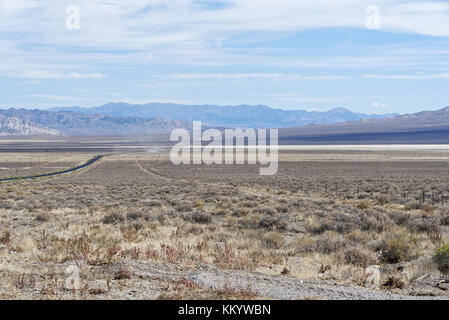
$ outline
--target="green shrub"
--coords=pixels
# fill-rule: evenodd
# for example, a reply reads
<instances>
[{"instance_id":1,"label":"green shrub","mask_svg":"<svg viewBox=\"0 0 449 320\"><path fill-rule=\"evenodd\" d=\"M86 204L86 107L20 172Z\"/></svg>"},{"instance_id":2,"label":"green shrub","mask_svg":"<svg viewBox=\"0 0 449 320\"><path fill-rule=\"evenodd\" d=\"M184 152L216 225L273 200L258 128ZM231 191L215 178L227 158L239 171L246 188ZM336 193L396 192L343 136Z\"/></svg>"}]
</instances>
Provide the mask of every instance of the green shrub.
<instances>
[{"instance_id":1,"label":"green shrub","mask_svg":"<svg viewBox=\"0 0 449 320\"><path fill-rule=\"evenodd\" d=\"M434 261L437 265L439 270L445 273L449 273L449 243L445 243L436 249L433 258Z\"/></svg>"}]
</instances>

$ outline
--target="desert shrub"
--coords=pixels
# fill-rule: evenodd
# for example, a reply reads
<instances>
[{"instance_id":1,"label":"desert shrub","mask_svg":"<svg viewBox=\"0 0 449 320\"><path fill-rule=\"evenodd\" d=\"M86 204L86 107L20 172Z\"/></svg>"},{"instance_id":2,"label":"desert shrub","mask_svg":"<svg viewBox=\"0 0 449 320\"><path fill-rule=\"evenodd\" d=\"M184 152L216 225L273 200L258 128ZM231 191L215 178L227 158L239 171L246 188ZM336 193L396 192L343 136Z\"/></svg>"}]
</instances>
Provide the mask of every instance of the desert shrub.
<instances>
[{"instance_id":1,"label":"desert shrub","mask_svg":"<svg viewBox=\"0 0 449 320\"><path fill-rule=\"evenodd\" d=\"M283 247L285 243L285 241L283 237L280 233L273 231L274 232L269 232L264 235L262 239L263 243L270 248L278 249Z\"/></svg>"},{"instance_id":2,"label":"desert shrub","mask_svg":"<svg viewBox=\"0 0 449 320\"><path fill-rule=\"evenodd\" d=\"M447 225L445 226L449 225L449 214L445 214L447 215L443 215L440 219L440 225Z\"/></svg>"},{"instance_id":3,"label":"desert shrub","mask_svg":"<svg viewBox=\"0 0 449 320\"><path fill-rule=\"evenodd\" d=\"M239 203L238 202L238 207L243 208L253 208L257 206L257 203L254 201L243 201Z\"/></svg>"},{"instance_id":4,"label":"desert shrub","mask_svg":"<svg viewBox=\"0 0 449 320\"><path fill-rule=\"evenodd\" d=\"M187 212L192 211L193 207L192 203L188 202L183 202L185 203L180 204L175 207L176 211L181 212Z\"/></svg>"},{"instance_id":5,"label":"desert shrub","mask_svg":"<svg viewBox=\"0 0 449 320\"><path fill-rule=\"evenodd\" d=\"M210 215L205 213L201 211L194 211L192 214L183 216L184 220L202 224L207 224L211 222L211 220L212 220Z\"/></svg>"},{"instance_id":6,"label":"desert shrub","mask_svg":"<svg viewBox=\"0 0 449 320\"><path fill-rule=\"evenodd\" d=\"M357 208L362 209L368 209L370 208L370 204L369 201L365 200L362 200L362 202L361 200L357 206Z\"/></svg>"},{"instance_id":7,"label":"desert shrub","mask_svg":"<svg viewBox=\"0 0 449 320\"><path fill-rule=\"evenodd\" d=\"M36 221L41 222L45 222L49 221L50 217L49 213L46 211L40 211L36 214L35 219Z\"/></svg>"},{"instance_id":8,"label":"desert shrub","mask_svg":"<svg viewBox=\"0 0 449 320\"><path fill-rule=\"evenodd\" d=\"M141 225L135 224L127 226L124 225L120 226L120 229L123 239L128 242L135 242L138 240L139 236L139 230L142 228Z\"/></svg>"},{"instance_id":9,"label":"desert shrub","mask_svg":"<svg viewBox=\"0 0 449 320\"><path fill-rule=\"evenodd\" d=\"M142 203L142 204L146 206L153 207L162 207L162 203L160 201L156 200L145 200L140 202Z\"/></svg>"},{"instance_id":10,"label":"desert shrub","mask_svg":"<svg viewBox=\"0 0 449 320\"><path fill-rule=\"evenodd\" d=\"M437 248L434 253L433 260L436 264L437 265L439 270L445 273L449 273L449 243L445 243Z\"/></svg>"},{"instance_id":11,"label":"desert shrub","mask_svg":"<svg viewBox=\"0 0 449 320\"><path fill-rule=\"evenodd\" d=\"M277 214L277 212L274 208L268 207L262 207L258 206L252 210L252 213L258 214L273 215L273 216Z\"/></svg>"},{"instance_id":12,"label":"desert shrub","mask_svg":"<svg viewBox=\"0 0 449 320\"><path fill-rule=\"evenodd\" d=\"M204 206L205 202L203 200L199 199L195 200L194 200L193 204L196 209L203 210L204 208Z\"/></svg>"},{"instance_id":13,"label":"desert shrub","mask_svg":"<svg viewBox=\"0 0 449 320\"><path fill-rule=\"evenodd\" d=\"M345 238L357 243L364 243L370 239L371 237L369 233L356 229L345 235Z\"/></svg>"},{"instance_id":14,"label":"desert shrub","mask_svg":"<svg viewBox=\"0 0 449 320\"><path fill-rule=\"evenodd\" d=\"M360 247L352 247L344 250L342 255L345 262L345 263L354 265L362 267L366 267L370 265L374 265L378 263L378 260L374 252L371 251Z\"/></svg>"},{"instance_id":15,"label":"desert shrub","mask_svg":"<svg viewBox=\"0 0 449 320\"><path fill-rule=\"evenodd\" d=\"M409 221L410 217L410 214L402 212L394 211L390 212L388 214L390 218L396 225L401 226L405 224Z\"/></svg>"},{"instance_id":16,"label":"desert shrub","mask_svg":"<svg viewBox=\"0 0 449 320\"><path fill-rule=\"evenodd\" d=\"M299 253L305 253L303 252L311 253L316 252L324 254L330 254L335 253L347 247L349 243L349 241L339 234L333 231L328 231L315 238L308 238L298 239L296 242L296 251Z\"/></svg>"},{"instance_id":17,"label":"desert shrub","mask_svg":"<svg viewBox=\"0 0 449 320\"><path fill-rule=\"evenodd\" d=\"M328 221L317 220L319 219L313 219L307 224L306 229L307 231L313 234L321 234L325 232L327 230L331 230L330 225L326 222Z\"/></svg>"},{"instance_id":18,"label":"desert shrub","mask_svg":"<svg viewBox=\"0 0 449 320\"><path fill-rule=\"evenodd\" d=\"M119 223L124 221L124 219L123 215L117 212L114 212L109 214L103 217L103 223L108 224L112 224Z\"/></svg>"},{"instance_id":19,"label":"desert shrub","mask_svg":"<svg viewBox=\"0 0 449 320\"><path fill-rule=\"evenodd\" d=\"M413 201L411 202L406 204L406 205L405 209L408 210L416 210L421 208L421 203L418 201Z\"/></svg>"},{"instance_id":20,"label":"desert shrub","mask_svg":"<svg viewBox=\"0 0 449 320\"><path fill-rule=\"evenodd\" d=\"M258 228L264 228L275 229L281 231L286 229L287 225L286 220L282 217L274 217L270 215L266 215L260 219L257 225Z\"/></svg>"},{"instance_id":21,"label":"desert shrub","mask_svg":"<svg viewBox=\"0 0 449 320\"><path fill-rule=\"evenodd\" d=\"M389 276L389 278L382 284L384 288L393 289L397 288L398 289L403 289L405 285L405 283L400 279L394 276Z\"/></svg>"},{"instance_id":22,"label":"desert shrub","mask_svg":"<svg viewBox=\"0 0 449 320\"><path fill-rule=\"evenodd\" d=\"M238 223L243 227L247 229L257 229L258 227L259 220L257 217L253 216L244 216L246 217L241 217L238 219Z\"/></svg>"},{"instance_id":23,"label":"desert shrub","mask_svg":"<svg viewBox=\"0 0 449 320\"><path fill-rule=\"evenodd\" d=\"M350 213L348 212L339 212L327 215L308 224L306 228L309 232L316 234L320 234L326 231L335 231L341 234L346 234L351 232L354 230L359 229L363 231L369 231L382 232L387 225L391 224L391 221L385 213L376 211L367 211L369 210L361 212L359 211Z\"/></svg>"},{"instance_id":24,"label":"desert shrub","mask_svg":"<svg viewBox=\"0 0 449 320\"><path fill-rule=\"evenodd\" d=\"M11 233L7 228L0 237L0 243L5 244L6 244L10 243L11 239Z\"/></svg>"},{"instance_id":25,"label":"desert shrub","mask_svg":"<svg viewBox=\"0 0 449 320\"><path fill-rule=\"evenodd\" d=\"M390 225L392 222L388 216L388 215L383 212L377 211L366 211L361 214L359 221L356 221L358 228L364 231L369 231L382 232L386 226Z\"/></svg>"},{"instance_id":26,"label":"desert shrub","mask_svg":"<svg viewBox=\"0 0 449 320\"><path fill-rule=\"evenodd\" d=\"M131 210L127 212L126 218L129 220L136 220L142 218L144 215L141 211L137 210Z\"/></svg>"},{"instance_id":27,"label":"desert shrub","mask_svg":"<svg viewBox=\"0 0 449 320\"><path fill-rule=\"evenodd\" d=\"M421 210L425 213L429 214L434 212L434 208L432 206L425 204L424 203L421 207Z\"/></svg>"},{"instance_id":28,"label":"desert shrub","mask_svg":"<svg viewBox=\"0 0 449 320\"><path fill-rule=\"evenodd\" d=\"M385 195L382 195L377 198L377 201L379 205L384 205L388 204L390 200L389 201L389 197Z\"/></svg>"},{"instance_id":29,"label":"desert shrub","mask_svg":"<svg viewBox=\"0 0 449 320\"><path fill-rule=\"evenodd\" d=\"M439 228L439 221L434 216L422 215L420 216L415 216L411 218L410 219L407 223L407 228L411 230L412 231L427 232L435 230Z\"/></svg>"},{"instance_id":30,"label":"desert shrub","mask_svg":"<svg viewBox=\"0 0 449 320\"><path fill-rule=\"evenodd\" d=\"M410 238L404 235L393 235L384 240L381 246L382 254L382 258L385 262L390 263L397 263L409 259L411 256L413 247Z\"/></svg>"},{"instance_id":31,"label":"desert shrub","mask_svg":"<svg viewBox=\"0 0 449 320\"><path fill-rule=\"evenodd\" d=\"M281 206L277 206L276 208L277 212L282 213L287 213L289 210L288 206L282 205Z\"/></svg>"},{"instance_id":32,"label":"desert shrub","mask_svg":"<svg viewBox=\"0 0 449 320\"><path fill-rule=\"evenodd\" d=\"M233 212L233 215L236 216L240 217L247 216L250 210L246 207L242 207L242 208L235 209Z\"/></svg>"}]
</instances>

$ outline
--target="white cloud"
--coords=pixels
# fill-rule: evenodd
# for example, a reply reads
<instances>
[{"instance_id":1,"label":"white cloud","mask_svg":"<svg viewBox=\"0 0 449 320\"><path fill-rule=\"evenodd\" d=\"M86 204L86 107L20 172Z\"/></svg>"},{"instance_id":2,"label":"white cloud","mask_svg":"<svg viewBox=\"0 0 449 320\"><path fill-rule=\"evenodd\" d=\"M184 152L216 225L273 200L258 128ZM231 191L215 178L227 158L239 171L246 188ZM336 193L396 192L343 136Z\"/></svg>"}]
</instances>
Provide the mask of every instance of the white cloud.
<instances>
[{"instance_id":1,"label":"white cloud","mask_svg":"<svg viewBox=\"0 0 449 320\"><path fill-rule=\"evenodd\" d=\"M397 75L375 74L367 74L363 76L364 78L371 79L383 79L404 80L426 80L445 79L449 79L449 72L447 73L425 74L419 74Z\"/></svg>"},{"instance_id":2,"label":"white cloud","mask_svg":"<svg viewBox=\"0 0 449 320\"><path fill-rule=\"evenodd\" d=\"M252 79L281 80L326 80L347 79L343 76L331 75L322 75L306 76L299 74L277 73L191 73L189 74L173 74L165 76L154 76L158 77L179 80L204 80L208 79L219 80L247 80Z\"/></svg>"},{"instance_id":3,"label":"white cloud","mask_svg":"<svg viewBox=\"0 0 449 320\"><path fill-rule=\"evenodd\" d=\"M75 2L81 9L81 30L71 31L65 29L65 8L70 1L60 1L49 4L48 1L15 0L1 2L0 11L0 30L6 32L26 32L34 35L39 42L95 48L115 48L138 49L168 45L180 48L185 47L196 48L213 46L218 47L231 36L246 32L287 32L330 27L335 28L342 27L365 28L366 13L364 8L374 3L371 0L275 0L234 0L226 1L231 4L213 11L201 6L194 0L129 0L125 1L111 0L106 3L101 0L80 0ZM387 0L377 0L375 3L380 7L382 26L383 30L417 33L438 36L449 36L449 4L437 1ZM264 39L270 35L266 33Z\"/></svg>"},{"instance_id":4,"label":"white cloud","mask_svg":"<svg viewBox=\"0 0 449 320\"><path fill-rule=\"evenodd\" d=\"M377 102L373 102L372 105L372 107L379 108L387 108L388 106L388 105L383 103Z\"/></svg>"},{"instance_id":5,"label":"white cloud","mask_svg":"<svg viewBox=\"0 0 449 320\"><path fill-rule=\"evenodd\" d=\"M31 94L29 95L24 95L21 97L34 98L35 98L47 100L53 100L69 102L72 101L79 101L84 99L79 97L63 96L59 95L43 94Z\"/></svg>"},{"instance_id":6,"label":"white cloud","mask_svg":"<svg viewBox=\"0 0 449 320\"><path fill-rule=\"evenodd\" d=\"M103 73L90 73L68 72L67 73L48 71L46 70L34 69L31 70L25 70L17 74L10 74L11 77L21 78L34 79L101 79L106 77Z\"/></svg>"},{"instance_id":7,"label":"white cloud","mask_svg":"<svg viewBox=\"0 0 449 320\"><path fill-rule=\"evenodd\" d=\"M345 102L350 100L350 97L311 97L296 93L278 93L280 94L276 94L264 95L273 98L278 101L282 102L299 103L332 103Z\"/></svg>"},{"instance_id":8,"label":"white cloud","mask_svg":"<svg viewBox=\"0 0 449 320\"><path fill-rule=\"evenodd\" d=\"M94 69L101 63L156 64L166 63L210 67L245 65L249 64L270 67L313 68L353 68L390 66L423 65L422 56L391 54L387 52L348 56L298 57L293 55L285 56L282 48L271 48L277 53L258 51L250 47L240 51L223 48L240 48L242 44L264 42L280 38L286 34L312 29L348 27L353 28L365 28L366 13L364 8L374 3L380 7L382 31L403 32L445 37L449 37L449 3L440 1L402 0L275 0L227 0L228 4L211 11L211 5L202 6L193 0L82 0L72 1L18 0L10 1L2 0L0 4L0 34L8 36L0 39L0 73L7 76L37 79L100 79L106 76ZM258 73L225 74L220 73L204 75L194 74L177 75L186 79L270 79L339 80L347 77L270 74ZM65 6L76 3L81 9L81 30L67 30L65 26ZM432 59L427 59L426 64L440 63ZM83 72L74 72L70 70L83 70Z\"/></svg>"}]
</instances>

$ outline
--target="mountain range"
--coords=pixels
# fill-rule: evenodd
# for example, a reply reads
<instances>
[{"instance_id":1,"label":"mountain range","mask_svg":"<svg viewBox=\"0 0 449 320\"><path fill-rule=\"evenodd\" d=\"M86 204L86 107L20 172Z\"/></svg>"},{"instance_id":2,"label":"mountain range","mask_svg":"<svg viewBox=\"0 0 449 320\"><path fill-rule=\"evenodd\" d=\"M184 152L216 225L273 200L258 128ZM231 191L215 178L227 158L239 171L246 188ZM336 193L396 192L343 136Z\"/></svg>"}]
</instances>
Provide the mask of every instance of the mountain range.
<instances>
[{"instance_id":1,"label":"mountain range","mask_svg":"<svg viewBox=\"0 0 449 320\"><path fill-rule=\"evenodd\" d=\"M399 115L391 118L362 120L354 122L346 122L334 124L287 128L280 129L279 133L281 144L449 144L449 107L434 111L424 111L412 114Z\"/></svg>"},{"instance_id":2,"label":"mountain range","mask_svg":"<svg viewBox=\"0 0 449 320\"><path fill-rule=\"evenodd\" d=\"M159 118L146 119L134 117L117 117L105 115L89 114L65 111L57 112L41 110L13 109L7 110L0 110L0 135L66 135L70 136L91 135L130 135L153 134L168 133L175 128L182 128L191 129L191 123L180 121L171 121Z\"/></svg>"},{"instance_id":3,"label":"mountain range","mask_svg":"<svg viewBox=\"0 0 449 320\"><path fill-rule=\"evenodd\" d=\"M383 144L406 143L449 143L449 107L434 111L424 111L412 114L398 115L370 115L352 112L346 109L338 108L323 112L292 111L275 109L264 106L240 106L228 107L206 106L187 106L172 104L133 105L120 103L93 108L72 107L68 108L54 108L50 110L38 110L18 109L0 110L0 135L67 135L71 136L92 135L129 135L168 134L174 128L192 129L192 120L203 120L203 128L210 127L224 128L237 126L259 128L280 127L279 135L281 144L369 144L376 143Z\"/></svg>"},{"instance_id":4,"label":"mountain range","mask_svg":"<svg viewBox=\"0 0 449 320\"><path fill-rule=\"evenodd\" d=\"M264 105L248 106L250 105L227 106L205 105L184 105L169 103L152 103L141 105L135 105L124 103L109 103L102 106L89 108L79 107L51 108L50 111L67 111L88 114L100 114L118 117L127 117L150 118L158 117L172 121L177 120L187 121L191 122L195 120L203 122L205 126L214 127L241 128L277 128L299 126L304 126L314 124L329 124L347 121L356 121L364 119L377 119L396 116L398 114L391 114L381 115L356 113L343 108L335 108L325 112L298 110L289 110L275 109Z\"/></svg>"}]
</instances>

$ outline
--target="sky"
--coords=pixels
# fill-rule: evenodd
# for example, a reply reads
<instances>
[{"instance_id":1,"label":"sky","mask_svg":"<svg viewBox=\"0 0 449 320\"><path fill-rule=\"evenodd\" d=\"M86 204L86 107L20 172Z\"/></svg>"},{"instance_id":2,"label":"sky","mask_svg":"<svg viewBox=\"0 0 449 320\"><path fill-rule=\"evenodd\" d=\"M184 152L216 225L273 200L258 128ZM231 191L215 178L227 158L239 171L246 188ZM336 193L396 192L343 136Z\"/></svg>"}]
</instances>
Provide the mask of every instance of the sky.
<instances>
[{"instance_id":1,"label":"sky","mask_svg":"<svg viewBox=\"0 0 449 320\"><path fill-rule=\"evenodd\" d=\"M322 111L340 107L363 113L410 113L426 110L436 110L449 105L449 1L391 0L367 1L361 0L76 0L0 0L0 108L45 108L57 106L96 106L111 102L145 103L154 102L168 102L184 104L249 105L262 104L277 108Z\"/></svg>"}]
</instances>

